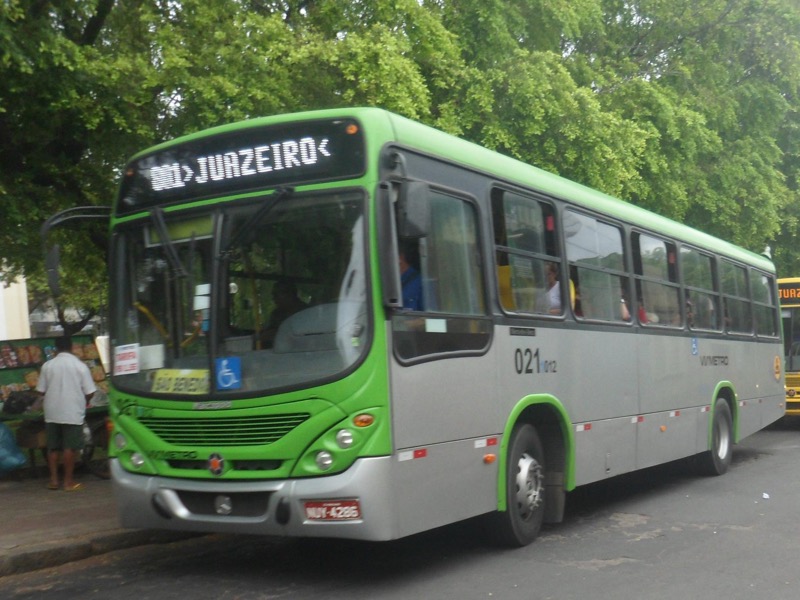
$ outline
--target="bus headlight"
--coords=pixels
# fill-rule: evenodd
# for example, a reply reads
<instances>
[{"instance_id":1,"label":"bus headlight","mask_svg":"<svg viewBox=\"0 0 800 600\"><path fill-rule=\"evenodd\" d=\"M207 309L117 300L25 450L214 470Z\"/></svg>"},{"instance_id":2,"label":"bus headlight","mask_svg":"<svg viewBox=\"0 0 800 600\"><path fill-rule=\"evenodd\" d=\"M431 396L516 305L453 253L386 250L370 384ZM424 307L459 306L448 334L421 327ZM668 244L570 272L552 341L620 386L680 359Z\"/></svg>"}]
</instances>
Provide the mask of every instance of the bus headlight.
<instances>
[{"instance_id":1,"label":"bus headlight","mask_svg":"<svg viewBox=\"0 0 800 600\"><path fill-rule=\"evenodd\" d=\"M333 462L333 458L330 452L324 450L317 453L315 458L316 464L320 470L324 471L328 470L331 466Z\"/></svg>"},{"instance_id":2,"label":"bus headlight","mask_svg":"<svg viewBox=\"0 0 800 600\"><path fill-rule=\"evenodd\" d=\"M131 455L130 459L132 466L138 469L142 467L146 463L144 458L139 452L135 452Z\"/></svg>"},{"instance_id":3,"label":"bus headlight","mask_svg":"<svg viewBox=\"0 0 800 600\"><path fill-rule=\"evenodd\" d=\"M341 449L345 449L350 448L353 444L353 436L351 432L346 429L342 429L337 433L336 437L336 441L338 445Z\"/></svg>"}]
</instances>

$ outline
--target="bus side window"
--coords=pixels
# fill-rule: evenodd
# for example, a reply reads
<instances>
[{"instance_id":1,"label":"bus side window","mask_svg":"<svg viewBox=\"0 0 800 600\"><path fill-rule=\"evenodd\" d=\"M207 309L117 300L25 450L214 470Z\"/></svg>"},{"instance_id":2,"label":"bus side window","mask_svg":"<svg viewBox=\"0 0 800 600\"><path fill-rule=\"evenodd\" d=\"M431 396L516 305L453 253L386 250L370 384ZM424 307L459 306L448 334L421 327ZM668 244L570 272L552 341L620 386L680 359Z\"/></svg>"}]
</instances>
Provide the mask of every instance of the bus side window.
<instances>
[{"instance_id":1,"label":"bus side window","mask_svg":"<svg viewBox=\"0 0 800 600\"><path fill-rule=\"evenodd\" d=\"M725 326L726 330L735 333L750 334L752 329L750 294L746 268L726 260L721 260L721 275Z\"/></svg>"},{"instance_id":2,"label":"bus side window","mask_svg":"<svg viewBox=\"0 0 800 600\"><path fill-rule=\"evenodd\" d=\"M629 322L631 318L630 301L628 295L629 281L625 267L622 231L618 226L596 220L592 217L568 209L564 215L564 226L567 256L570 266L570 278L576 289L575 314L579 317L596 320L623 322Z\"/></svg>"},{"instance_id":3,"label":"bus side window","mask_svg":"<svg viewBox=\"0 0 800 600\"><path fill-rule=\"evenodd\" d=\"M468 199L429 189L427 199L430 210L430 222L424 236L418 238L400 239L399 242L409 242L418 254L418 268L422 302L420 307L412 307L410 298L404 298L404 308L392 314L394 353L402 362L409 364L423 357L455 353L482 353L490 338L492 322L488 316L483 272L477 207Z\"/></svg>"},{"instance_id":4,"label":"bus side window","mask_svg":"<svg viewBox=\"0 0 800 600\"><path fill-rule=\"evenodd\" d=\"M677 276L677 257L675 245L657 237L634 231L632 235L632 246L639 319L642 324L679 327L683 324L680 302L680 289Z\"/></svg>"},{"instance_id":5,"label":"bus side window","mask_svg":"<svg viewBox=\"0 0 800 600\"><path fill-rule=\"evenodd\" d=\"M563 298L568 297L569 291L560 275L561 263L555 224L554 208L548 203L500 189L494 189L491 196L494 233L498 296L503 309L510 312L534 314L562 314L564 310Z\"/></svg>"},{"instance_id":6,"label":"bus side window","mask_svg":"<svg viewBox=\"0 0 800 600\"><path fill-rule=\"evenodd\" d=\"M775 315L776 311L777 300L774 293L774 281L772 277L760 272L751 269L750 273L751 289L751 294L753 302L753 309L756 333L761 336L768 337L772 337L777 336L779 330Z\"/></svg>"},{"instance_id":7,"label":"bus side window","mask_svg":"<svg viewBox=\"0 0 800 600\"><path fill-rule=\"evenodd\" d=\"M682 246L680 251L682 279L686 290L686 317L688 328L694 329L718 330L721 326L719 315L719 294L715 284L716 263L713 257L708 254L687 246Z\"/></svg>"}]
</instances>

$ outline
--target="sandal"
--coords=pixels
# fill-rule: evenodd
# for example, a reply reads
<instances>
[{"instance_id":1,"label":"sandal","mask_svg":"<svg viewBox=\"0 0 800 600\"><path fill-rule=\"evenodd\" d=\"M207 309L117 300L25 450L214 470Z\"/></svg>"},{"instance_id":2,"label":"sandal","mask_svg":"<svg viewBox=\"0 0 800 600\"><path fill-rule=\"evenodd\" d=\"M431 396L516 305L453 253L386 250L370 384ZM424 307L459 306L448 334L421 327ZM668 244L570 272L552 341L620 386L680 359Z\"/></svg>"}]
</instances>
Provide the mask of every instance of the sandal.
<instances>
[{"instance_id":1,"label":"sandal","mask_svg":"<svg viewBox=\"0 0 800 600\"><path fill-rule=\"evenodd\" d=\"M49 490L58 490L60 486L56 483L57 484L52 483L48 483L47 488Z\"/></svg>"},{"instance_id":2,"label":"sandal","mask_svg":"<svg viewBox=\"0 0 800 600\"><path fill-rule=\"evenodd\" d=\"M78 491L83 489L83 485L80 483L74 483L73 485L69 486L64 485L64 491L70 492L74 491Z\"/></svg>"}]
</instances>

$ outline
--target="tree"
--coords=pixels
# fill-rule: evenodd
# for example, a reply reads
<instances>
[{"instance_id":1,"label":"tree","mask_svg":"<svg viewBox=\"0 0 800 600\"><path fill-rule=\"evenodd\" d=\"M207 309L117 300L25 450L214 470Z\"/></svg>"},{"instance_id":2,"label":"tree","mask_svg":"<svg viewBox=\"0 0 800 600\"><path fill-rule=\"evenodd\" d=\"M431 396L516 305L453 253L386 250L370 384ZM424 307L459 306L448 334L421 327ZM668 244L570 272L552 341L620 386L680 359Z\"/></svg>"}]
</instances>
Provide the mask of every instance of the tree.
<instances>
[{"instance_id":1,"label":"tree","mask_svg":"<svg viewBox=\"0 0 800 600\"><path fill-rule=\"evenodd\" d=\"M0 5L0 39L4 40L0 54L0 179L0 195L5 215L0 222L0 243L11 278L24 273L32 282L31 289L37 289L36 280L42 260L39 226L49 215L66 206L107 202L112 189L111 162L118 160L117 155L108 156L109 149L98 143L98 134L110 125L106 111L98 112L96 106L115 94L98 68L95 47L114 2L106 0L90 3L25 2L11 0ZM73 302L82 303L88 298L88 312L95 311L104 297L104 287L97 273L104 271L105 243L103 230L91 229L81 243L65 245L65 270L69 272L74 292Z\"/></svg>"}]
</instances>

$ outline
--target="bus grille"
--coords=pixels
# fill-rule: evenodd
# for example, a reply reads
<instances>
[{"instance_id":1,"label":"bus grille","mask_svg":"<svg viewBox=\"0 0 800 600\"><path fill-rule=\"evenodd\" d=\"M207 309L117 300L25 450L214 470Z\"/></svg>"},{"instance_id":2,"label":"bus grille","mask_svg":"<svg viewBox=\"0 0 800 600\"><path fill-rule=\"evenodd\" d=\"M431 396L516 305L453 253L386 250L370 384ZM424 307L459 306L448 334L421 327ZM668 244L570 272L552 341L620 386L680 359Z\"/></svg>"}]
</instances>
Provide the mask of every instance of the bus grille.
<instances>
[{"instance_id":1,"label":"bus grille","mask_svg":"<svg viewBox=\"0 0 800 600\"><path fill-rule=\"evenodd\" d=\"M166 418L149 417L140 418L139 421L165 442L176 445L216 446L234 446L267 445L279 440L309 418L309 413L295 413L281 415L200 419Z\"/></svg>"}]
</instances>

